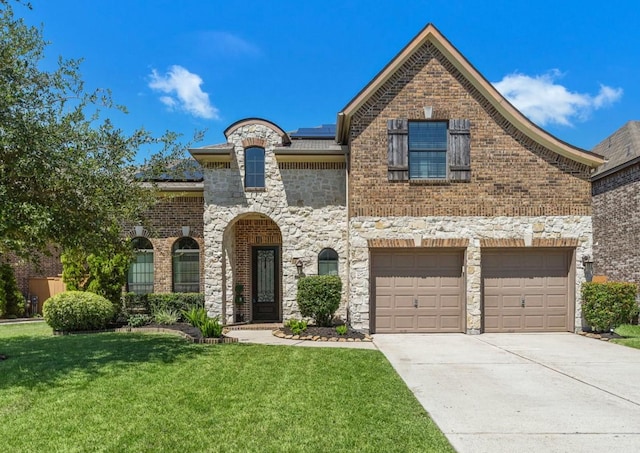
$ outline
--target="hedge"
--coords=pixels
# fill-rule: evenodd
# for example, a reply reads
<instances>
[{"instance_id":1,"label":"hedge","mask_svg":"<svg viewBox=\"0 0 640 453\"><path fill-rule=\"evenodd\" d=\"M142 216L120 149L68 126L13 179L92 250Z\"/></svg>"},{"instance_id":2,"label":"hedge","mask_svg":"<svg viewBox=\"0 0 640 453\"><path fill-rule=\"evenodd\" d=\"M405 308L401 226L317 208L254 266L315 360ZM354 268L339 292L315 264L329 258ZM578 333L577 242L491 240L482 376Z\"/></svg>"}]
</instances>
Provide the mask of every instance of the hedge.
<instances>
[{"instance_id":1,"label":"hedge","mask_svg":"<svg viewBox=\"0 0 640 453\"><path fill-rule=\"evenodd\" d=\"M631 322L632 318L638 314L638 305L636 299L638 290L637 285L633 283L613 282L599 283L590 282L582 284L582 307L583 315L587 323L596 331L606 331L618 327L619 325Z\"/></svg>"},{"instance_id":2,"label":"hedge","mask_svg":"<svg viewBox=\"0 0 640 453\"><path fill-rule=\"evenodd\" d=\"M145 294L125 293L123 296L123 306L124 310L127 315L144 313L147 314L152 314L157 311L174 311L181 314L184 311L188 311L192 308L204 307L204 295L201 293L155 293ZM180 320L184 320L183 316Z\"/></svg>"}]
</instances>

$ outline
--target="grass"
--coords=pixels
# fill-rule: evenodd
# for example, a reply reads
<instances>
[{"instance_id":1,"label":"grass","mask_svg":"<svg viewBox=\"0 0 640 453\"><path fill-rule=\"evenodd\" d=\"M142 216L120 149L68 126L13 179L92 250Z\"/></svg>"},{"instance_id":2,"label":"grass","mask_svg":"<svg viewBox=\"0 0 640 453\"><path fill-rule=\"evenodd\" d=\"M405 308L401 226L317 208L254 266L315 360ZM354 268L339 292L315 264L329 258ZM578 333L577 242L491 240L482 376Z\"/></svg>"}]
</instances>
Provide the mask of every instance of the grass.
<instances>
[{"instance_id":1,"label":"grass","mask_svg":"<svg viewBox=\"0 0 640 453\"><path fill-rule=\"evenodd\" d=\"M101 451L324 452L328 451L441 452L454 450L380 352L367 350L234 344L226 345L197 345L169 335L103 333L90 335L52 336L50 328L43 324L0 325L0 353L9 357L0 363L0 437L3 451Z\"/></svg>"},{"instance_id":2,"label":"grass","mask_svg":"<svg viewBox=\"0 0 640 453\"><path fill-rule=\"evenodd\" d=\"M614 339L610 341L640 350L640 325L635 325L625 324L627 325L622 325L615 329L615 333L626 338L618 339Z\"/></svg>"}]
</instances>

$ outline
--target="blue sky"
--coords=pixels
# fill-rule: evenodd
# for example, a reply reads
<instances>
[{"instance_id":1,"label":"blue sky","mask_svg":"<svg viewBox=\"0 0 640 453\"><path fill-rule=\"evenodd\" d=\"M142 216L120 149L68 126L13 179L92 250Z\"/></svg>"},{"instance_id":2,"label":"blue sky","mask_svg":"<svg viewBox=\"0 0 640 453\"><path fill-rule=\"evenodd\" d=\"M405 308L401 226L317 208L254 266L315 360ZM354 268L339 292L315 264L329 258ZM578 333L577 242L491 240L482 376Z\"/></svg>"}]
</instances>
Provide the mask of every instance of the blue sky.
<instances>
[{"instance_id":1,"label":"blue sky","mask_svg":"<svg viewBox=\"0 0 640 453\"><path fill-rule=\"evenodd\" d=\"M590 1L442 0L396 2L341 0L310 1L126 0L32 0L33 11L17 6L14 10L30 24L42 24L48 42L47 56L52 62L59 56L85 59L80 70L88 88L110 88L116 101L127 106L129 115L112 114L115 124L127 131L143 126L157 134L171 129L190 138L195 130L208 130L199 146L224 142L224 128L245 117L264 117L288 131L335 122L337 113L428 23L432 22L487 79L535 122L562 140L589 150L629 120L640 120L640 4L635 0Z\"/></svg>"}]
</instances>

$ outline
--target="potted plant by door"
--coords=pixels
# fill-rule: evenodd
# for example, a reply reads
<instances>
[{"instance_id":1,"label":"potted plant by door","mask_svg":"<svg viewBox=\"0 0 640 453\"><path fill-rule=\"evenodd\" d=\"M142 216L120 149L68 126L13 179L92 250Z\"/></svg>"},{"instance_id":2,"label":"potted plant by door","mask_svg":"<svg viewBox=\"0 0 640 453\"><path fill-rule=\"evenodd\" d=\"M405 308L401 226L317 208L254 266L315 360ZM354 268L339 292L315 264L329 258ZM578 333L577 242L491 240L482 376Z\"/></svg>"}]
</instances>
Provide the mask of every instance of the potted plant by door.
<instances>
[{"instance_id":1,"label":"potted plant by door","mask_svg":"<svg viewBox=\"0 0 640 453\"><path fill-rule=\"evenodd\" d=\"M244 322L244 314L239 312L240 308L244 303L244 297L243 293L244 289L244 285L240 283L236 283L235 288L235 294L234 301L236 305L236 322Z\"/></svg>"}]
</instances>

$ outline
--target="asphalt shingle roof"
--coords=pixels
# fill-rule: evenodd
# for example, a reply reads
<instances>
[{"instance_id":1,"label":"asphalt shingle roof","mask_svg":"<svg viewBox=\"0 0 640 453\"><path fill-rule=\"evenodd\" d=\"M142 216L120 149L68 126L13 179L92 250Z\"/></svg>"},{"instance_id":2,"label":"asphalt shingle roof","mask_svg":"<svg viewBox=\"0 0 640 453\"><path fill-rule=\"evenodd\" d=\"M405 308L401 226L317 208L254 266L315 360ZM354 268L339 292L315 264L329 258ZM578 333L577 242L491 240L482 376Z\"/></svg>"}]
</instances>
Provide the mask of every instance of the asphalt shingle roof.
<instances>
[{"instance_id":1,"label":"asphalt shingle roof","mask_svg":"<svg viewBox=\"0 0 640 453\"><path fill-rule=\"evenodd\" d=\"M605 156L607 162L598 168L594 176L602 174L626 163L636 158L640 157L640 121L628 121L625 125L594 147L592 152Z\"/></svg>"}]
</instances>

